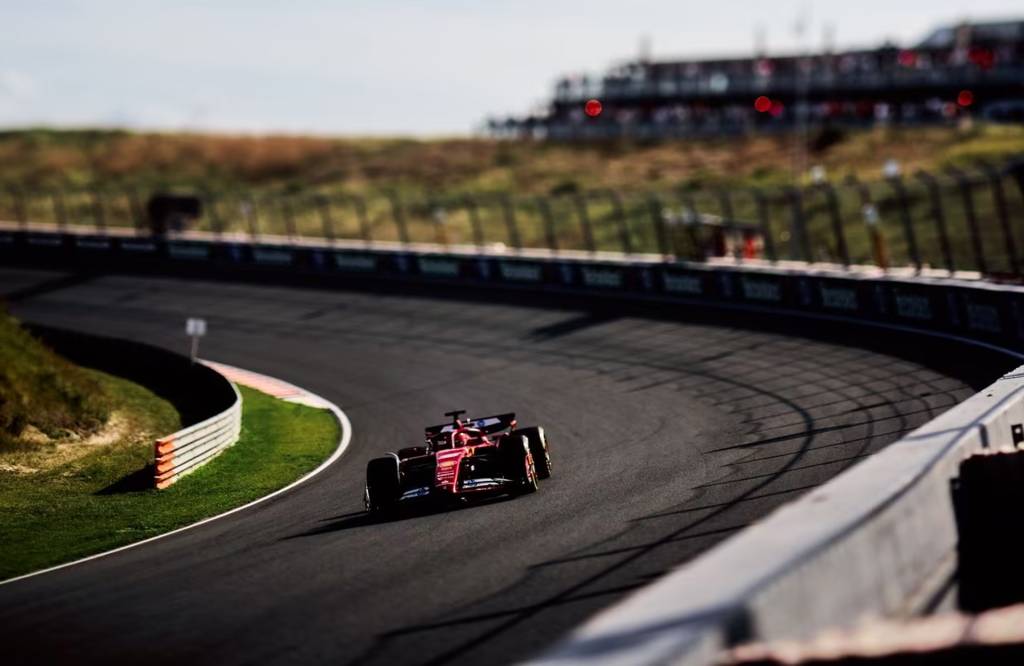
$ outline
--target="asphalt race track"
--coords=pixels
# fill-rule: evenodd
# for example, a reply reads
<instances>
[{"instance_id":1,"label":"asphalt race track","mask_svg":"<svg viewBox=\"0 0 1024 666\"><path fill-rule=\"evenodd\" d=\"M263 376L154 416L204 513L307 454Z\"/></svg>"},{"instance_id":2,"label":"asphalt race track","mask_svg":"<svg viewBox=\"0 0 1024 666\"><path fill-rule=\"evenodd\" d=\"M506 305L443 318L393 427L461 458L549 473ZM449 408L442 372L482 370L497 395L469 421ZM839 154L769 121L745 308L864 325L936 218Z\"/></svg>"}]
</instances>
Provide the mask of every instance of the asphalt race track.
<instances>
[{"instance_id":1,"label":"asphalt race track","mask_svg":"<svg viewBox=\"0 0 1024 666\"><path fill-rule=\"evenodd\" d=\"M270 663L395 664L504 663L530 657L598 610L854 464L974 392L962 380L882 353L768 332L592 311L416 296L115 276L69 279L58 274L0 269L0 293L16 297L11 309L26 321L148 342L185 352L184 317L205 316L211 326L200 353L207 358L267 373L309 389L341 405L354 424L353 444L337 464L305 486L253 509L144 547L0 588L0 641L4 664L69 662L235 664ZM542 424L550 431L555 475L535 495L374 525L362 513L361 498L365 461L387 450L420 442L423 427L455 407L477 414L515 410L523 424Z\"/></svg>"}]
</instances>

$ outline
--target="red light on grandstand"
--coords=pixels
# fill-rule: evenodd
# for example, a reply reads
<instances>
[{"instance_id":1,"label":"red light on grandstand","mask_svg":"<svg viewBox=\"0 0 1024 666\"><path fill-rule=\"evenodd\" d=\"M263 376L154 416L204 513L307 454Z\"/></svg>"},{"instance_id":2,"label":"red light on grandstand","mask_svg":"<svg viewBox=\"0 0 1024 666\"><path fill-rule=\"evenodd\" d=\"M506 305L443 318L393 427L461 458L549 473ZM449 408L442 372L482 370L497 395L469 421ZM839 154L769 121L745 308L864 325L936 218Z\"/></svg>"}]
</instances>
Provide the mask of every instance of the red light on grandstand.
<instances>
[{"instance_id":1,"label":"red light on grandstand","mask_svg":"<svg viewBox=\"0 0 1024 666\"><path fill-rule=\"evenodd\" d=\"M754 107L757 112L761 113L765 113L771 110L773 105L771 99L766 96L759 96L754 103Z\"/></svg>"},{"instance_id":2,"label":"red light on grandstand","mask_svg":"<svg viewBox=\"0 0 1024 666\"><path fill-rule=\"evenodd\" d=\"M995 54L989 49L981 47L971 47L968 52L968 59L977 67L984 70L989 70L995 65Z\"/></svg>"},{"instance_id":3,"label":"red light on grandstand","mask_svg":"<svg viewBox=\"0 0 1024 666\"><path fill-rule=\"evenodd\" d=\"M973 93L969 90L962 90L958 95L957 100L957 104L961 107L967 107L971 106L974 102L974 97Z\"/></svg>"},{"instance_id":4,"label":"red light on grandstand","mask_svg":"<svg viewBox=\"0 0 1024 666\"><path fill-rule=\"evenodd\" d=\"M595 99L590 99L585 104L584 110L587 116L592 117L596 117L601 114L603 108L601 102Z\"/></svg>"},{"instance_id":5,"label":"red light on grandstand","mask_svg":"<svg viewBox=\"0 0 1024 666\"><path fill-rule=\"evenodd\" d=\"M915 51L903 50L898 55L898 61L901 66L906 67L913 67L916 65L918 57Z\"/></svg>"}]
</instances>

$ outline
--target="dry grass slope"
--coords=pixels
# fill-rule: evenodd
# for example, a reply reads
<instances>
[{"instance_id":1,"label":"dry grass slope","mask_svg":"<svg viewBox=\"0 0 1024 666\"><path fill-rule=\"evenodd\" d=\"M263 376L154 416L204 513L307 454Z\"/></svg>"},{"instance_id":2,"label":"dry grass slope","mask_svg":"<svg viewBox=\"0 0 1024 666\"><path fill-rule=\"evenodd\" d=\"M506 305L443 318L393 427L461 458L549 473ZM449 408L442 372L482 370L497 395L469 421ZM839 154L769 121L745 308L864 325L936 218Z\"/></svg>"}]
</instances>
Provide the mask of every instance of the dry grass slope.
<instances>
[{"instance_id":1,"label":"dry grass slope","mask_svg":"<svg viewBox=\"0 0 1024 666\"><path fill-rule=\"evenodd\" d=\"M608 187L630 190L659 189L680 185L733 185L786 183L790 178L794 143L791 136L688 140L648 143L623 141L592 144L509 142L470 138L432 140L140 133L111 130L60 131L40 129L0 132L0 185L20 184L28 187L85 186L112 187L170 185L218 190L247 187L299 190L315 186L365 193L393 190L406 193L506 191L526 194ZM879 178L881 163L888 158L900 159L908 172L918 168L935 169L980 158L995 160L1024 152L1024 126L975 125L962 128L881 129L816 135L809 163L822 165L836 178L851 173L870 180Z\"/></svg>"},{"instance_id":2,"label":"dry grass slope","mask_svg":"<svg viewBox=\"0 0 1024 666\"><path fill-rule=\"evenodd\" d=\"M92 436L107 422L111 408L110 401L101 384L87 372L56 355L25 331L14 318L0 311L0 451L29 448L57 439L71 437L78 438Z\"/></svg>"}]
</instances>

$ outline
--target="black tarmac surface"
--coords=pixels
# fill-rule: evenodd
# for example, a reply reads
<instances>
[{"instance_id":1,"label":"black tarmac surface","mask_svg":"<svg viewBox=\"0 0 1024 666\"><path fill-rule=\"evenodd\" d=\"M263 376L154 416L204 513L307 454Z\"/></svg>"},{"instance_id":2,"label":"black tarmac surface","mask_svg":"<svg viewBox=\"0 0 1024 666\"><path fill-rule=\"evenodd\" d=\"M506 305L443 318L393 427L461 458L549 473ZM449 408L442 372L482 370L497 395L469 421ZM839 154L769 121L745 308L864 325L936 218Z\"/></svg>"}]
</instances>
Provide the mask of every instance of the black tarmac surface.
<instances>
[{"instance_id":1,"label":"black tarmac surface","mask_svg":"<svg viewBox=\"0 0 1024 666\"><path fill-rule=\"evenodd\" d=\"M348 292L117 276L71 279L57 274L0 269L0 293L16 297L11 309L26 321L153 343L185 352L184 318L205 316L211 329L200 350L204 357L280 377L333 400L353 421L352 445L338 462L310 483L256 508L149 545L0 588L0 661L5 664L77 663L306 664L502 664L530 657L601 609L851 466L974 392L963 381L894 356L778 333L588 311L583 303L556 308L380 293ZM549 431L555 472L535 495L375 525L361 511L365 460L391 449L420 443L423 428L456 407L478 414L515 410L523 425L541 424Z\"/></svg>"}]
</instances>

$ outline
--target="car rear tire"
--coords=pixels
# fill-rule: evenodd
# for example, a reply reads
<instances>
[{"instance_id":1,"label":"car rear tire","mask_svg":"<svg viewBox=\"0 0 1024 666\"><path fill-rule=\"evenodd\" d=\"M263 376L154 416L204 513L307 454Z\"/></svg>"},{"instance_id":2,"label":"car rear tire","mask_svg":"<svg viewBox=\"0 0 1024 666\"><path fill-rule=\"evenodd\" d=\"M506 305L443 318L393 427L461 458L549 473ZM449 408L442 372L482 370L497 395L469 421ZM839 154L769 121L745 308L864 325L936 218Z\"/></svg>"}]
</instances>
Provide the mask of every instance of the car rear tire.
<instances>
[{"instance_id":1,"label":"car rear tire","mask_svg":"<svg viewBox=\"0 0 1024 666\"><path fill-rule=\"evenodd\" d=\"M400 495L399 461L394 455L370 460L367 465L366 486L364 501L368 512L379 514L393 510L397 503Z\"/></svg>"},{"instance_id":2,"label":"car rear tire","mask_svg":"<svg viewBox=\"0 0 1024 666\"><path fill-rule=\"evenodd\" d=\"M534 463L536 471L536 475L538 479L546 479L550 477L551 473L551 462L549 449L545 431L542 427L531 427L514 430L514 434L526 437Z\"/></svg>"},{"instance_id":3,"label":"car rear tire","mask_svg":"<svg viewBox=\"0 0 1024 666\"><path fill-rule=\"evenodd\" d=\"M516 432L503 437L499 445L508 477L516 483L514 494L528 494L534 492L538 489L536 469L531 461L532 457L529 453L529 446L527 438Z\"/></svg>"}]
</instances>

